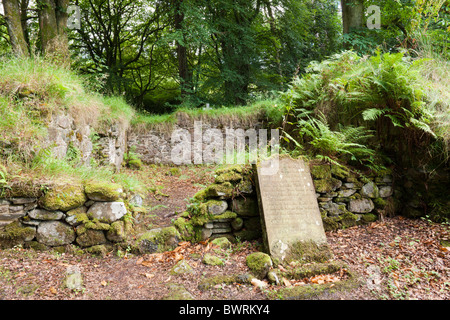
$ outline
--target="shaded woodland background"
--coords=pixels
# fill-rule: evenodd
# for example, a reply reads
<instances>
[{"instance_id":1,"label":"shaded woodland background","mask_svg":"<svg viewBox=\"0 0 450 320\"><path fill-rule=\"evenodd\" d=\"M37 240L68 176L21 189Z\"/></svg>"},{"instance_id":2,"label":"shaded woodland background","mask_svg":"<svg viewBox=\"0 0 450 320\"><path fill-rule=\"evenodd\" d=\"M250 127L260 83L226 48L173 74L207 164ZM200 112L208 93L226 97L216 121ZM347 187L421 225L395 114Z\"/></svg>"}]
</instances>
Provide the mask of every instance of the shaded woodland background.
<instances>
[{"instance_id":1,"label":"shaded woodland background","mask_svg":"<svg viewBox=\"0 0 450 320\"><path fill-rule=\"evenodd\" d=\"M418 37L426 37L427 43L448 56L450 15L450 2L445 0L398 0L368 1L344 0L340 3L332 0L253 0L249 1L235 0L164 0L160 1L140 0L83 0L79 1L57 0L3 0L4 13L1 19L0 51L2 55L50 55L71 66L91 79L91 85L106 94L123 95L130 104L150 113L162 113L170 111L180 104L191 107L203 106L206 102L218 106L241 105L285 89L293 77L303 73L310 62L323 59L344 49L352 48L360 54L372 54L377 47L386 52L395 51L399 48L414 49L418 43ZM382 28L370 30L366 27L367 7L374 4L380 7ZM74 22L75 14L66 10L70 4L80 8L80 28L67 28L68 22Z\"/></svg>"}]
</instances>

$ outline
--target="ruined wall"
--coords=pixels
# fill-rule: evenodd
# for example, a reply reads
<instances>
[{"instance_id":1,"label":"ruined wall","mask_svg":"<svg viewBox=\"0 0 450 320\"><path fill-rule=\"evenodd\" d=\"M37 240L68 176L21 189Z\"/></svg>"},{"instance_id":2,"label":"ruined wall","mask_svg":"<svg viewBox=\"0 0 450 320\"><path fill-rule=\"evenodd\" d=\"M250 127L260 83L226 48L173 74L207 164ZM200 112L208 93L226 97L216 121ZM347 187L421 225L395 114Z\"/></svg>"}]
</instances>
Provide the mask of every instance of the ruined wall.
<instances>
[{"instance_id":1,"label":"ruined wall","mask_svg":"<svg viewBox=\"0 0 450 320\"><path fill-rule=\"evenodd\" d=\"M101 126L105 127L97 132L89 125L77 123L72 116L66 113L54 114L48 125L48 134L42 147L50 149L56 158L61 159L65 157L72 151L79 152L81 163L85 165L90 165L91 159L96 159L101 165L111 165L117 168L121 167L126 149L126 134L128 126L118 121L112 124Z\"/></svg>"},{"instance_id":2,"label":"ruined wall","mask_svg":"<svg viewBox=\"0 0 450 320\"><path fill-rule=\"evenodd\" d=\"M177 139L177 133L184 134L188 137L191 149L183 164L198 163L210 163L215 162L215 158L216 152L209 152L222 148L224 155L227 149L226 142L227 138L231 141L238 141L237 138L244 134L251 134L255 133L258 140L259 130L264 128L265 118L263 114L257 114L252 117L247 118L233 117L191 117L182 113L176 114L177 120L173 123L167 123L146 127L135 126L129 129L127 141L128 147L133 149L144 163L157 164L174 164L171 157L171 152L177 145L180 146L181 139ZM238 150L236 144L227 150ZM248 136L243 141L249 143Z\"/></svg>"},{"instance_id":3,"label":"ruined wall","mask_svg":"<svg viewBox=\"0 0 450 320\"><path fill-rule=\"evenodd\" d=\"M253 169L249 166L242 166L237 165L215 171L215 182L196 194L192 200L186 212L179 217L175 224L182 237L187 240L201 240L212 239L225 236L231 240L252 240L260 238L262 234L258 204ZM393 207L393 178L389 175L368 177L358 175L340 167L326 164L326 165L311 165L311 172L316 191L317 199L322 218L325 231L330 231L373 222L389 214Z\"/></svg>"}]
</instances>

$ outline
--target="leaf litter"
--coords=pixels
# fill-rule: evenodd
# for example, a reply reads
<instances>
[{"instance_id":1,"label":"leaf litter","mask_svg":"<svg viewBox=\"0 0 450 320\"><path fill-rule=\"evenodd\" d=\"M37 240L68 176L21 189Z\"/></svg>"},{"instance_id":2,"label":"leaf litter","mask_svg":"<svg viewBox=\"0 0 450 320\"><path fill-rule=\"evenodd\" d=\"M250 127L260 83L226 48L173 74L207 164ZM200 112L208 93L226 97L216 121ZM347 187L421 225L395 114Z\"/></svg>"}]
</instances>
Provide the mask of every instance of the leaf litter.
<instances>
[{"instance_id":1,"label":"leaf litter","mask_svg":"<svg viewBox=\"0 0 450 320\"><path fill-rule=\"evenodd\" d=\"M262 249L260 241L236 243L223 257L227 261L223 267L204 265L200 259L206 252L215 252L219 249L208 242L197 243L181 242L174 251L135 256L116 257L112 252L102 258L84 255L59 254L26 250L18 247L0 251L0 299L27 299L31 300L52 299L62 300L87 299L123 299L127 300L158 299L164 298L169 292L166 284L174 282L182 285L197 299L234 299L257 300L268 299L266 292L278 288L262 279L247 285L240 283L218 284L209 290L199 290L199 282L210 277L248 273L245 259L248 254ZM450 239L449 225L432 224L426 221L394 217L366 225L326 233L329 245L334 255L334 260L345 262L351 270L362 277L370 285L363 285L354 290L332 297L336 299L397 299L450 300L450 247L442 245ZM185 198L189 198L200 188L194 186L211 180L211 174L205 170L201 175L196 174L196 168L183 171L184 179L158 174L159 167L139 174L156 178L148 183L154 183L167 198L155 194L152 201L155 208L152 218L143 222L161 226L167 225L172 217L168 214L177 211L181 213L186 203ZM324 274L302 279L282 279L282 287L335 283L346 278L345 269L335 274ZM83 275L84 289L76 292L64 288L63 283L66 268L71 265L79 265ZM194 275L171 276L169 271L181 259L185 259L194 269ZM280 265L280 271L285 271L291 267Z\"/></svg>"}]
</instances>

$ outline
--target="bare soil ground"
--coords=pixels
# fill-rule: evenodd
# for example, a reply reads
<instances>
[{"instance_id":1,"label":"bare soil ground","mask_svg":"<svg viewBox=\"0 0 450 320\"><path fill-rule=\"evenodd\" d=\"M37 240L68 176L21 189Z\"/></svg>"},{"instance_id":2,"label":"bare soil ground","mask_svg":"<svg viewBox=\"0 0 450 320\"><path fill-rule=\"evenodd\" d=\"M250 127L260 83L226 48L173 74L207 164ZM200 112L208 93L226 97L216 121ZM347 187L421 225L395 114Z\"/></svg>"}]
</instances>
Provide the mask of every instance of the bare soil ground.
<instances>
[{"instance_id":1,"label":"bare soil ground","mask_svg":"<svg viewBox=\"0 0 450 320\"><path fill-rule=\"evenodd\" d=\"M248 254L261 250L261 242L254 241L234 244L231 249L224 250L207 243L192 244L185 242L172 252L151 255L137 256L126 252L119 256L113 251L103 258L86 255L61 254L52 251L40 252L18 248L0 250L0 300L160 300L166 298L173 299L174 287L183 288L183 293L196 300L262 300L282 298L277 292L281 288L339 281L340 274L297 280L285 281L278 285L268 285L261 289L254 285L235 282L229 283L218 283L207 289L198 285L204 280L215 276L244 274L249 271L244 260ZM350 270L358 275L358 285L351 290L334 292L328 291L312 299L381 300L416 299L421 300L450 300L450 250L446 245L450 236L449 225L434 224L424 220L411 220L400 217L393 217L367 225L327 233L328 242L336 260L345 262ZM138 175L154 188L148 200L148 214L140 218L140 223L147 228L169 225L172 219L184 210L188 199L212 180L213 167L185 167L176 172L167 167L152 166L144 168ZM64 284L67 268L75 265L79 267L83 280L83 287L79 290L68 290ZM170 270L180 259L185 259L193 269L193 273L182 275L171 275ZM224 261L224 266L212 266L202 263L202 256L208 252L217 255Z\"/></svg>"}]
</instances>

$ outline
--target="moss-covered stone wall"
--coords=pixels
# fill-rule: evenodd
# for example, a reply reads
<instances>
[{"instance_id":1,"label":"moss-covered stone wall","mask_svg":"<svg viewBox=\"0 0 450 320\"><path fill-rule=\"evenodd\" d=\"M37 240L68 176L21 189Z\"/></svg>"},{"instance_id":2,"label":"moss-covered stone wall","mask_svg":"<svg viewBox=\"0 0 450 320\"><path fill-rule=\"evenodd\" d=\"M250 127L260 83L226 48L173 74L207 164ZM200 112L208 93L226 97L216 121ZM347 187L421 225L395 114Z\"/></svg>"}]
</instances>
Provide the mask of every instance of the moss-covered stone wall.
<instances>
[{"instance_id":1,"label":"moss-covered stone wall","mask_svg":"<svg viewBox=\"0 0 450 320\"><path fill-rule=\"evenodd\" d=\"M91 181L81 184L55 185L47 188L41 187L41 192L34 197L26 192L21 196L19 191L14 192L14 197L0 199L0 247L9 247L20 245L41 249L64 246L72 244L82 248L96 248L123 243L132 230L131 221L134 206L131 199L135 199L136 195L127 195L119 184Z\"/></svg>"},{"instance_id":2,"label":"moss-covered stone wall","mask_svg":"<svg viewBox=\"0 0 450 320\"><path fill-rule=\"evenodd\" d=\"M327 164L321 164L319 165L311 165L311 172L316 190L316 194L325 230L329 231L344 228L375 221L385 216L393 214L395 209L393 178L391 175L385 174L378 176L373 175L369 176L358 174L344 167Z\"/></svg>"},{"instance_id":3,"label":"moss-covered stone wall","mask_svg":"<svg viewBox=\"0 0 450 320\"><path fill-rule=\"evenodd\" d=\"M253 174L251 166L241 166L237 165L215 171L215 182L199 192L192 198L186 212L185 212L175 221L175 225L183 239L194 241L200 241L208 239L212 239L225 236L233 240L253 240L261 237L261 228L256 193L253 180Z\"/></svg>"},{"instance_id":4,"label":"moss-covered stone wall","mask_svg":"<svg viewBox=\"0 0 450 320\"><path fill-rule=\"evenodd\" d=\"M225 236L233 240L252 240L260 238L262 234L255 184L254 173L252 167L235 165L215 171L215 182L199 192L192 198L187 210L175 221L175 225L183 239L198 241ZM325 230L330 231L372 222L393 213L395 203L394 198L393 179L391 175L373 176L365 176L354 173L347 168L326 164L311 165L311 172L315 186L317 199Z\"/></svg>"}]
</instances>

